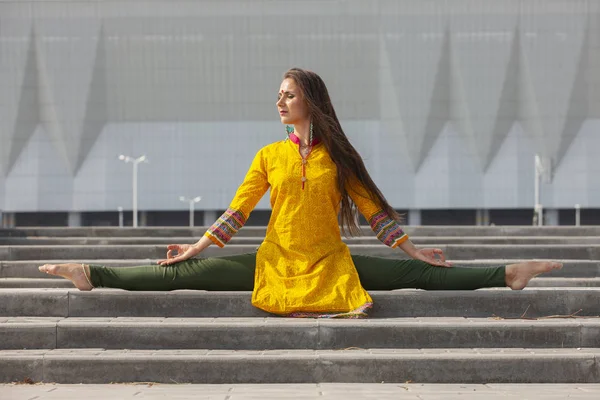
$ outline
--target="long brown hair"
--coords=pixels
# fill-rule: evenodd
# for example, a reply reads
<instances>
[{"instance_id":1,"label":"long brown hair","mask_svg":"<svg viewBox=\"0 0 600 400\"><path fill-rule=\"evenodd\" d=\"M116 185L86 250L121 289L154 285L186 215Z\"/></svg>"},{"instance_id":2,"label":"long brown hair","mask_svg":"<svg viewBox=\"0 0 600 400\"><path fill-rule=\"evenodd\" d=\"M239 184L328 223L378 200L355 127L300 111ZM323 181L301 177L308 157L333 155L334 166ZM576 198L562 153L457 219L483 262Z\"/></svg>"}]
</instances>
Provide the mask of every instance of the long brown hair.
<instances>
[{"instance_id":1,"label":"long brown hair","mask_svg":"<svg viewBox=\"0 0 600 400\"><path fill-rule=\"evenodd\" d=\"M355 178L368 192L372 201L376 202L390 217L399 222L401 217L389 204L370 176L360 155L352 145L343 130L331 102L326 85L319 75L311 71L293 67L284 74L284 79L292 78L300 89L307 105L310 119L313 125L313 136L321 140L337 168L337 183L341 196L341 222L343 235L356 235L361 232L357 224L357 211L356 206L350 197L347 189L351 179Z\"/></svg>"}]
</instances>

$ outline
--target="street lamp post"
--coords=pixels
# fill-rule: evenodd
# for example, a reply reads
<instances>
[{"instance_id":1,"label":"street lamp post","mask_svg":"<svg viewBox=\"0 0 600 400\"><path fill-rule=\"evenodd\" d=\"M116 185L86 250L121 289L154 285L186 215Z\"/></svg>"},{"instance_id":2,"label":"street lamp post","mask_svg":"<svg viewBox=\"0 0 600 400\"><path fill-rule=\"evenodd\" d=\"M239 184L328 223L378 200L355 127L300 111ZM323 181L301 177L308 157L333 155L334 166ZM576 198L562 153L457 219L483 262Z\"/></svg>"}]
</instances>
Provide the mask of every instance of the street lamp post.
<instances>
[{"instance_id":1,"label":"street lamp post","mask_svg":"<svg viewBox=\"0 0 600 400\"><path fill-rule=\"evenodd\" d=\"M202 197L198 196L194 198L188 198L184 196L180 196L179 199L180 201L189 203L189 226L192 227L194 226L194 204L200 201Z\"/></svg>"},{"instance_id":2,"label":"street lamp post","mask_svg":"<svg viewBox=\"0 0 600 400\"><path fill-rule=\"evenodd\" d=\"M138 168L138 164L142 162L149 162L145 154L137 158L135 158L123 155L119 155L119 159L127 163L130 162L133 164L133 180L132 184L133 196L133 227L138 227L137 204L137 182Z\"/></svg>"}]
</instances>

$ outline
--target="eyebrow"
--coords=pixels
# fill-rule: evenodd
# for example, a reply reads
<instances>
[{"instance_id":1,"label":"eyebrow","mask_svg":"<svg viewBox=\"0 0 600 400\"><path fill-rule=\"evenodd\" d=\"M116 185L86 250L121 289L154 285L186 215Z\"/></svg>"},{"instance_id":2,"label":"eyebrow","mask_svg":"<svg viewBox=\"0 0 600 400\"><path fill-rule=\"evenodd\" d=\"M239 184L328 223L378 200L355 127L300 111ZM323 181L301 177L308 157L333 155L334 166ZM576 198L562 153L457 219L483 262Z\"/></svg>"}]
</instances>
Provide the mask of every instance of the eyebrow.
<instances>
[{"instance_id":1,"label":"eyebrow","mask_svg":"<svg viewBox=\"0 0 600 400\"><path fill-rule=\"evenodd\" d=\"M288 91L281 91L279 92L277 93L280 94L282 93L285 94L295 94L295 93Z\"/></svg>"}]
</instances>

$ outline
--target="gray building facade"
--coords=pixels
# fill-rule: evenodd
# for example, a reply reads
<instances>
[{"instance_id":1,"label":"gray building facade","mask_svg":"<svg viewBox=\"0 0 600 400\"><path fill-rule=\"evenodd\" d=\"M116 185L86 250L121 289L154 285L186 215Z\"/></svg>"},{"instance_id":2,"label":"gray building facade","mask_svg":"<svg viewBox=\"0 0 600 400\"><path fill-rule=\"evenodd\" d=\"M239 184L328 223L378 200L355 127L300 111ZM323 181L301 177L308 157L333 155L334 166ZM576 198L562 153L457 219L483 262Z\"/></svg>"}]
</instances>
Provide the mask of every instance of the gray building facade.
<instances>
[{"instance_id":1,"label":"gray building facade","mask_svg":"<svg viewBox=\"0 0 600 400\"><path fill-rule=\"evenodd\" d=\"M362 155L374 179L394 207L409 212L409 223L421 223L421 210L477 210L477 222L489 223L493 210L534 209L534 156L539 153L550 168L550 177L542 183L540 197L551 222L558 223L557 209L571 210L578 203L585 209L600 209L600 6L599 0L421 0L275 1L265 0L177 1L132 0L110 1L0 1L0 208L6 225L13 225L19 213L66 213L72 226L82 224L81 213L100 212L115 213L118 207L132 209L132 165L119 160L118 155L147 156L149 163L140 164L138 180L139 210L146 212L186 211L188 206L178 198L203 196L195 209L204 211L205 224L227 207L258 148L286 136L274 105L282 74L292 66L312 69L324 78L345 131ZM267 194L256 210L269 210Z\"/></svg>"}]
</instances>

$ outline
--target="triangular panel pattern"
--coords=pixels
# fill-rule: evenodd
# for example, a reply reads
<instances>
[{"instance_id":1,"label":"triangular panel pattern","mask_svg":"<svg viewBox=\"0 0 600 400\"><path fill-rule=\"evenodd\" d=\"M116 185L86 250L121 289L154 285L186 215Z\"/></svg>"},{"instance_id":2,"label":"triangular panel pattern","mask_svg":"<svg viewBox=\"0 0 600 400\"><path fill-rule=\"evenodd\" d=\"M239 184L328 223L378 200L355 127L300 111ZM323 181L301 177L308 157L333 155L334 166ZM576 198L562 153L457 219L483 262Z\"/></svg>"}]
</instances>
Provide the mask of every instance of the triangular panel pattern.
<instances>
[{"instance_id":1,"label":"triangular panel pattern","mask_svg":"<svg viewBox=\"0 0 600 400\"><path fill-rule=\"evenodd\" d=\"M418 169L430 148L437 138L448 119L449 86L448 77L449 53L449 41L447 29L444 28L444 19L435 15L394 16L382 16L382 32L389 61L402 120L402 124L408 143L407 148L414 170Z\"/></svg>"},{"instance_id":2,"label":"triangular panel pattern","mask_svg":"<svg viewBox=\"0 0 600 400\"><path fill-rule=\"evenodd\" d=\"M516 111L516 82L513 78L517 70L517 48L515 38L517 15L496 15L484 14L478 19L465 16L453 16L453 26L459 26L460 30L453 32L453 66L455 70L453 84L457 87L453 100L458 108L455 123L459 128L459 132L478 156L480 170L485 170L512 125Z\"/></svg>"},{"instance_id":3,"label":"triangular panel pattern","mask_svg":"<svg viewBox=\"0 0 600 400\"><path fill-rule=\"evenodd\" d=\"M556 162L559 153L570 101L583 49L587 18L584 12L563 14L537 14L535 20L524 18L521 22L522 67L527 69L523 73L522 78L530 91L525 103L520 104L524 119L529 122L525 124L528 134L532 136L541 155L549 157ZM581 6L576 2L575 7Z\"/></svg>"},{"instance_id":4,"label":"triangular panel pattern","mask_svg":"<svg viewBox=\"0 0 600 400\"><path fill-rule=\"evenodd\" d=\"M380 117L382 131L381 137L388 147L401 148L407 148L409 141L407 138L400 112L400 106L398 97L394 82L392 67L389 59L388 52L383 36L380 36L380 68L379 79L380 89L379 87Z\"/></svg>"},{"instance_id":5,"label":"triangular panel pattern","mask_svg":"<svg viewBox=\"0 0 600 400\"><path fill-rule=\"evenodd\" d=\"M30 19L8 19L0 18L0 37L10 37L14 39L0 41L0 88L0 140L0 174L7 175L22 145L29 139L31 132L27 133L26 127L16 121L20 120L34 119L33 115L19 114L21 104L30 103L33 89L31 79L27 74L32 72L31 62L34 62L34 52L31 47L31 28L32 24ZM29 109L37 110L37 104Z\"/></svg>"},{"instance_id":6,"label":"triangular panel pattern","mask_svg":"<svg viewBox=\"0 0 600 400\"><path fill-rule=\"evenodd\" d=\"M395 88L391 65L388 52L382 35L380 35L380 53L379 78L380 86L379 90L380 96L380 122L378 132L370 139L374 144L376 152L376 169L370 172L372 176L378 176L382 178L377 183L388 201L396 207L405 208L414 207L414 182L413 175L416 170L409 153L409 140L406 134L400 112L400 107L398 99L398 94Z\"/></svg>"},{"instance_id":7,"label":"triangular panel pattern","mask_svg":"<svg viewBox=\"0 0 600 400\"><path fill-rule=\"evenodd\" d=\"M448 66L450 87L449 91L450 95L450 106L449 110L451 125L455 133L466 138L464 142L470 149L471 153L477 155L477 148L475 140L473 138L473 130L467 102L467 93L465 89L465 84L464 80L468 79L468 75L464 77L459 65L459 62L455 47L455 39L451 29L449 28L447 34L448 40L449 68Z\"/></svg>"},{"instance_id":8,"label":"triangular panel pattern","mask_svg":"<svg viewBox=\"0 0 600 400\"><path fill-rule=\"evenodd\" d=\"M8 161L8 170L9 172L16 160L31 137L39 123L39 102L37 66L34 38L32 30L29 42L29 48L27 56L27 60L21 88L21 94L18 105L18 112L15 123Z\"/></svg>"},{"instance_id":9,"label":"triangular panel pattern","mask_svg":"<svg viewBox=\"0 0 600 400\"><path fill-rule=\"evenodd\" d=\"M503 86L501 93L495 122L493 127L491 140L489 144L488 152L486 153L484 170L485 172L498 152L501 146L517 120L519 99L519 87L518 87L520 43L520 30L516 27L512 40L511 50Z\"/></svg>"},{"instance_id":10,"label":"triangular panel pattern","mask_svg":"<svg viewBox=\"0 0 600 400\"><path fill-rule=\"evenodd\" d=\"M97 45L91 80L89 88L78 151L75 166L75 171L78 171L100 134L107 121L107 101L106 88L107 84L106 73L106 39L104 33L104 29L100 29L99 38Z\"/></svg>"},{"instance_id":11,"label":"triangular panel pattern","mask_svg":"<svg viewBox=\"0 0 600 400\"><path fill-rule=\"evenodd\" d=\"M421 146L418 152L418 163L417 167L419 168L426 157L428 157L430 150L434 143L448 123L452 118L452 101L453 96L452 73L452 42L450 31L446 29L441 55L438 66L433 85L433 89L429 106L429 112L427 116L424 132L422 132L423 137Z\"/></svg>"},{"instance_id":12,"label":"triangular panel pattern","mask_svg":"<svg viewBox=\"0 0 600 400\"><path fill-rule=\"evenodd\" d=\"M54 99L54 89L51 83L47 72L45 52L43 44L43 39L38 35L34 24L33 31L33 38L36 56L35 58L37 65L36 65L38 88L39 119L44 132L50 137L54 146L60 157L60 162L67 167L69 163L67 144L63 139L61 122L58 117L57 112L57 105Z\"/></svg>"},{"instance_id":13,"label":"triangular panel pattern","mask_svg":"<svg viewBox=\"0 0 600 400\"><path fill-rule=\"evenodd\" d=\"M590 33L589 24L587 24L584 39L577 66L575 77L570 95L566 118L560 137L559 145L557 150L556 159L554 163L554 168L558 168L566 152L573 141L582 128L584 122L588 115L588 84L591 80L591 72L589 63L590 51Z\"/></svg>"},{"instance_id":14,"label":"triangular panel pattern","mask_svg":"<svg viewBox=\"0 0 600 400\"><path fill-rule=\"evenodd\" d=\"M101 48L98 44L101 33L99 19L71 19L67 21L56 19L42 19L36 20L36 31L39 36L38 40L40 53L38 57L44 60L39 66L45 70L40 72L44 79L43 85L48 87L46 100L52 103L53 116L57 121L51 134L56 146L65 153L67 164L71 173L75 173L80 162L80 149L85 133L93 136L96 129L90 129L86 132L84 124L94 70L94 63ZM64 37L64 23L68 24L68 30L71 34ZM89 149L89 144L83 147Z\"/></svg>"}]
</instances>

